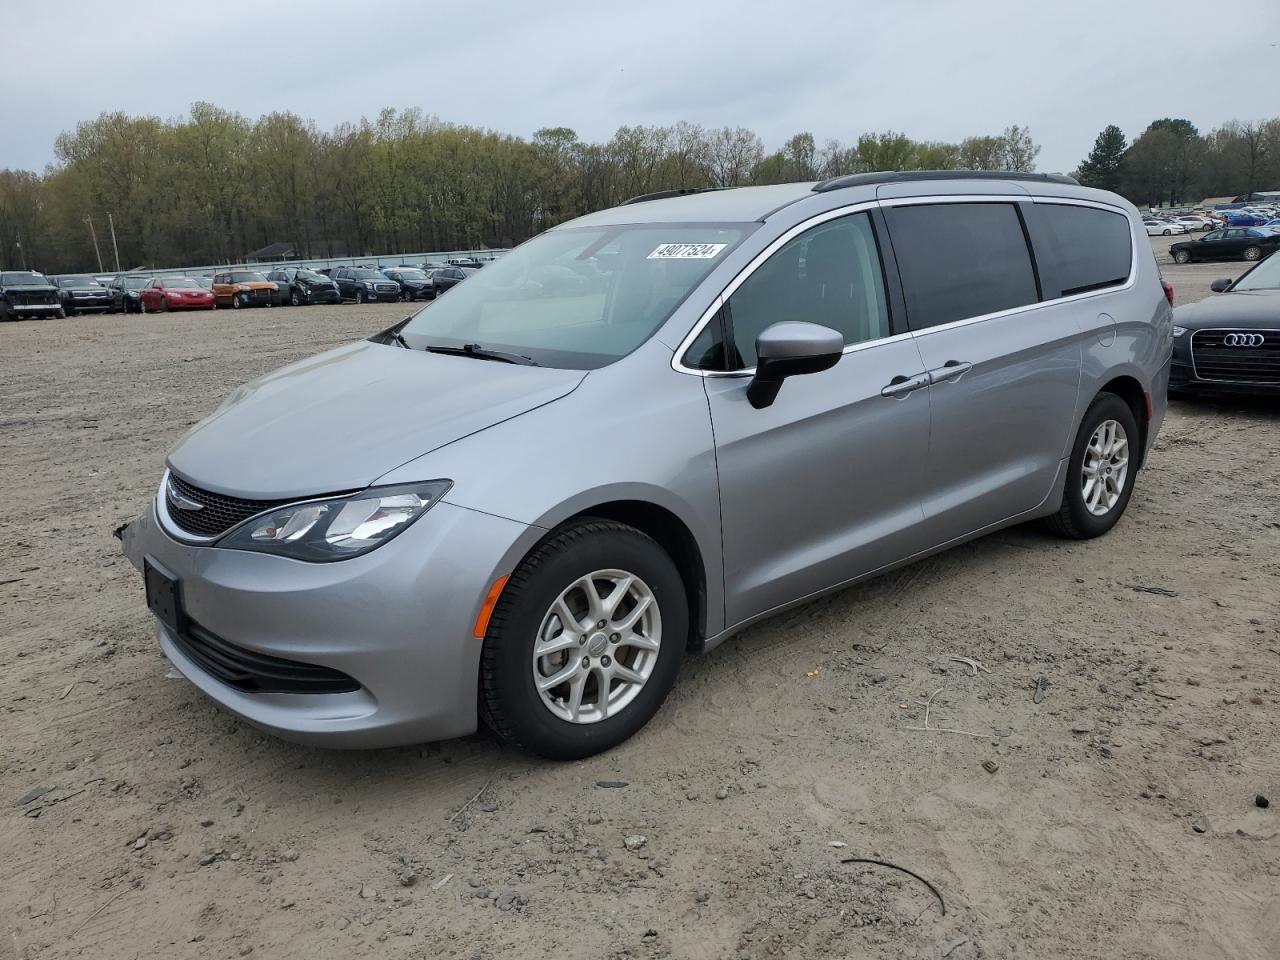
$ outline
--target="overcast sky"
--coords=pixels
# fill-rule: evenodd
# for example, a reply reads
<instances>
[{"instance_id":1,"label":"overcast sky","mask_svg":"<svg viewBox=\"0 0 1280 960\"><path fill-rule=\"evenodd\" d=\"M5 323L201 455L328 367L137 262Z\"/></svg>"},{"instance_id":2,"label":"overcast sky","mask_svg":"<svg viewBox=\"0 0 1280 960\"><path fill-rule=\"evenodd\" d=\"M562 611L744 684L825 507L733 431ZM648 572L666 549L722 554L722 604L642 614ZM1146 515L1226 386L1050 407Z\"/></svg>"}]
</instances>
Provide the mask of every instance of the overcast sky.
<instances>
[{"instance_id":1,"label":"overcast sky","mask_svg":"<svg viewBox=\"0 0 1280 960\"><path fill-rule=\"evenodd\" d=\"M253 116L288 109L327 127L390 107L418 106L444 120L527 136L542 126L572 126L584 139L606 140L620 124L694 123L752 127L772 150L798 130L848 142L864 131L898 130L918 139L955 140L1021 123L1043 147L1038 169L1068 172L1084 157L1102 126L1116 122L1131 139L1159 116L1187 117L1203 131L1229 120L1280 115L1280 0L1075 0L1067 4L1027 0L841 0L818 4L724 0L653 0L640 4L571 0L386 3L373 0L194 3L186 0L6 0L0 68L0 167L40 168L52 161L55 136L106 110L177 117L198 99Z\"/></svg>"}]
</instances>

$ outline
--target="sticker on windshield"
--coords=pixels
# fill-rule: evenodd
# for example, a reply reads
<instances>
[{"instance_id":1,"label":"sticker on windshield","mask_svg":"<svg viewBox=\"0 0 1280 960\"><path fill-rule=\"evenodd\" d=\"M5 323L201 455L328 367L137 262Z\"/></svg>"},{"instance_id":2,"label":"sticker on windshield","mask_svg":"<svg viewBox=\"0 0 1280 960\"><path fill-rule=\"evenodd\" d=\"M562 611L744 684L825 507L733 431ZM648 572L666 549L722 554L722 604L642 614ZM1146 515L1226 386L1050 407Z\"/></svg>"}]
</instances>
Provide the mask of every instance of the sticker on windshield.
<instances>
[{"instance_id":1,"label":"sticker on windshield","mask_svg":"<svg viewBox=\"0 0 1280 960\"><path fill-rule=\"evenodd\" d=\"M647 259L713 259L728 245L724 243L665 243L658 246L653 252L648 255Z\"/></svg>"}]
</instances>

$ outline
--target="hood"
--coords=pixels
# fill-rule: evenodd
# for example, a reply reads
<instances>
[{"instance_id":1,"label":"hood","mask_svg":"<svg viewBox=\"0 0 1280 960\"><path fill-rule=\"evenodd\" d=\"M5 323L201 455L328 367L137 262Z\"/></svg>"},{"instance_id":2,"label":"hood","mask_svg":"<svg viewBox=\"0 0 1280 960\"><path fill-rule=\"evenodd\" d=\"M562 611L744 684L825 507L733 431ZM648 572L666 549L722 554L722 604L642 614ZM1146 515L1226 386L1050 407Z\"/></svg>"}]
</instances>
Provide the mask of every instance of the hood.
<instances>
[{"instance_id":1,"label":"hood","mask_svg":"<svg viewBox=\"0 0 1280 960\"><path fill-rule=\"evenodd\" d=\"M273 281L257 281L241 282L237 281L232 285L239 289L248 289L252 290L263 289L277 289L277 284Z\"/></svg>"},{"instance_id":2,"label":"hood","mask_svg":"<svg viewBox=\"0 0 1280 960\"><path fill-rule=\"evenodd\" d=\"M7 293L40 293L57 292L60 288L52 284L20 285L15 284L6 286L0 284L0 291Z\"/></svg>"},{"instance_id":3,"label":"hood","mask_svg":"<svg viewBox=\"0 0 1280 960\"><path fill-rule=\"evenodd\" d=\"M1280 329L1280 290L1214 294L1198 302L1177 307L1174 311L1174 323L1193 329L1224 326L1269 329Z\"/></svg>"},{"instance_id":4,"label":"hood","mask_svg":"<svg viewBox=\"0 0 1280 960\"><path fill-rule=\"evenodd\" d=\"M210 491L250 499L284 499L364 488L394 468L452 442L567 395L584 379L585 371L524 366L413 351L364 341L332 350L284 368L235 390L221 409L195 427L169 455L168 465L189 481Z\"/></svg>"}]
</instances>

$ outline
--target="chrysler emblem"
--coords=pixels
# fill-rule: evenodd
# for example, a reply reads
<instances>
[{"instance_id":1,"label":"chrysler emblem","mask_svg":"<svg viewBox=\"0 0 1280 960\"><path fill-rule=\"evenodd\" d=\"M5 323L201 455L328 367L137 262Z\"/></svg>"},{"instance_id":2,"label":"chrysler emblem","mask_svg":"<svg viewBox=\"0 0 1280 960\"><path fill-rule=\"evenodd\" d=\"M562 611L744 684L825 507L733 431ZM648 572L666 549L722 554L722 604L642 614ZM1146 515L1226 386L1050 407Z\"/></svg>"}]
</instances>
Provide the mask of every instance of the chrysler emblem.
<instances>
[{"instance_id":1,"label":"chrysler emblem","mask_svg":"<svg viewBox=\"0 0 1280 960\"><path fill-rule=\"evenodd\" d=\"M1225 346L1234 347L1258 347L1263 346L1265 339L1264 335L1259 333L1230 333L1224 337L1223 342Z\"/></svg>"},{"instance_id":2,"label":"chrysler emblem","mask_svg":"<svg viewBox=\"0 0 1280 960\"><path fill-rule=\"evenodd\" d=\"M185 496L178 492L171 483L167 487L166 495L169 503L174 508L187 512L192 512L202 510L204 505Z\"/></svg>"}]
</instances>

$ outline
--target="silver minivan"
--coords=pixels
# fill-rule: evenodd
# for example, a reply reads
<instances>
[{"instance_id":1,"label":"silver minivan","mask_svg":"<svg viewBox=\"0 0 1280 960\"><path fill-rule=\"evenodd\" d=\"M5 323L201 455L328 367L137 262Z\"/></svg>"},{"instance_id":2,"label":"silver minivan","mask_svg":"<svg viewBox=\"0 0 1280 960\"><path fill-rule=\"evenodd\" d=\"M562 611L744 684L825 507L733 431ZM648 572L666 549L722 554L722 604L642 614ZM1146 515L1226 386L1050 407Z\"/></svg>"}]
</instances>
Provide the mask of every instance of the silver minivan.
<instances>
[{"instance_id":1,"label":"silver minivan","mask_svg":"<svg viewBox=\"0 0 1280 960\"><path fill-rule=\"evenodd\" d=\"M173 449L153 504L121 533L126 554L142 573L161 648L178 671L230 711L283 738L358 748L460 736L484 721L501 737L550 758L578 758L613 746L637 731L658 711L686 654L706 651L759 618L1002 527L1040 518L1065 537L1098 537L1120 519L1164 414L1171 345L1171 309L1137 210L1123 199L1053 175L926 172L855 175L822 182L645 196L557 227L526 243L391 330L296 363L237 389Z\"/></svg>"}]
</instances>

